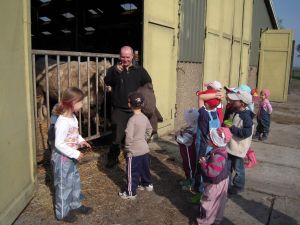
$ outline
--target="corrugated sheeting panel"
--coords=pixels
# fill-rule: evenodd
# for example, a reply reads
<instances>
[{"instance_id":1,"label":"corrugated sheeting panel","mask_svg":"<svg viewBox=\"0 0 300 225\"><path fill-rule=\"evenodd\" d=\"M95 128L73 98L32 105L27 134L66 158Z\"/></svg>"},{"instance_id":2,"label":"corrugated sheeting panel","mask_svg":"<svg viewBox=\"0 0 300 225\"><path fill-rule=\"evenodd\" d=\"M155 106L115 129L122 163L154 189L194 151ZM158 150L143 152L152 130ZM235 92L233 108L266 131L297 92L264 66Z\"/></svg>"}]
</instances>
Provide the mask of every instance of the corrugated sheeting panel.
<instances>
[{"instance_id":1,"label":"corrugated sheeting panel","mask_svg":"<svg viewBox=\"0 0 300 225\"><path fill-rule=\"evenodd\" d=\"M205 0L181 0L181 14L180 19L181 17L180 28L180 37L179 44L180 42L179 51L179 61L186 62L203 62L203 51L204 29L204 24Z\"/></svg>"},{"instance_id":2,"label":"corrugated sheeting panel","mask_svg":"<svg viewBox=\"0 0 300 225\"><path fill-rule=\"evenodd\" d=\"M205 49L204 66L204 83L213 80L219 80L223 85L236 86L247 83L249 60L249 49L251 41L252 19L252 0L207 0L206 29Z\"/></svg>"}]
</instances>

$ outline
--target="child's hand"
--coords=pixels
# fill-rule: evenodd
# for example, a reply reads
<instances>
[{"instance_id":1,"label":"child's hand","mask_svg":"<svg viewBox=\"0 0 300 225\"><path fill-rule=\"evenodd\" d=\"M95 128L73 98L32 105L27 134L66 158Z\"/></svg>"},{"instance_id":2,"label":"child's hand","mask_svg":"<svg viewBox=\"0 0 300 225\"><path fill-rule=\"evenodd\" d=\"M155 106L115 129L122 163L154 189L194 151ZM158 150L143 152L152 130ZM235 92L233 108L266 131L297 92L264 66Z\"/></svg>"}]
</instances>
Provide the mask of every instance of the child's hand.
<instances>
[{"instance_id":1,"label":"child's hand","mask_svg":"<svg viewBox=\"0 0 300 225\"><path fill-rule=\"evenodd\" d=\"M206 158L205 157L202 157L199 159L199 163L202 163L206 161Z\"/></svg>"},{"instance_id":2,"label":"child's hand","mask_svg":"<svg viewBox=\"0 0 300 225\"><path fill-rule=\"evenodd\" d=\"M216 94L216 98L220 99L224 99L225 96L224 95L222 92L217 92Z\"/></svg>"},{"instance_id":3,"label":"child's hand","mask_svg":"<svg viewBox=\"0 0 300 225\"><path fill-rule=\"evenodd\" d=\"M79 156L77 159L79 161L81 161L84 156L83 152L82 154L81 152Z\"/></svg>"},{"instance_id":4,"label":"child's hand","mask_svg":"<svg viewBox=\"0 0 300 225\"><path fill-rule=\"evenodd\" d=\"M79 143L80 147L86 147L90 149L91 148L92 148L90 144L88 142L84 141L83 141Z\"/></svg>"}]
</instances>

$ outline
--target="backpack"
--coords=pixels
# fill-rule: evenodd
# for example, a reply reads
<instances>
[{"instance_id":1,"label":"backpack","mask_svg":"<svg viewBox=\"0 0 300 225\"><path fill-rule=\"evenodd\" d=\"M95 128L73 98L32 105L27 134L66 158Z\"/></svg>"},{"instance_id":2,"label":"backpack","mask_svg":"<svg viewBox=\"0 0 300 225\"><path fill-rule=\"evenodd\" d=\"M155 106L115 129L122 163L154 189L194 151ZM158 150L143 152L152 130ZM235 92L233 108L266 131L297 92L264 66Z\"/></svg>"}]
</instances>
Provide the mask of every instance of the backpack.
<instances>
[{"instance_id":1,"label":"backpack","mask_svg":"<svg viewBox=\"0 0 300 225\"><path fill-rule=\"evenodd\" d=\"M227 170L228 164L227 166L228 162L227 161L228 157L224 154L220 152L214 152L215 156L217 154L223 156L225 159L225 164L223 169L220 174L215 177L206 177L205 175L205 181L209 183L216 184L220 183L222 181L228 177L228 168Z\"/></svg>"}]
</instances>

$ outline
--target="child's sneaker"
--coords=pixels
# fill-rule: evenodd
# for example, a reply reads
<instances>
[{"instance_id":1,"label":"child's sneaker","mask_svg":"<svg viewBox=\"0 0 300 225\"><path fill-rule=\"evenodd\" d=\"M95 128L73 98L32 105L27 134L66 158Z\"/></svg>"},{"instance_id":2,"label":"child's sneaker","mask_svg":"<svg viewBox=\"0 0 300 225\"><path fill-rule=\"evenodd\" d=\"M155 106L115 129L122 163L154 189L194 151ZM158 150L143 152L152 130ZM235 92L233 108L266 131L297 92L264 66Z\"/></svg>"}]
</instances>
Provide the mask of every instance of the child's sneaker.
<instances>
[{"instance_id":1,"label":"child's sneaker","mask_svg":"<svg viewBox=\"0 0 300 225\"><path fill-rule=\"evenodd\" d=\"M85 205L81 205L79 208L72 210L76 213L83 214L87 215L92 213L93 209L94 208L83 206Z\"/></svg>"},{"instance_id":2,"label":"child's sneaker","mask_svg":"<svg viewBox=\"0 0 300 225\"><path fill-rule=\"evenodd\" d=\"M132 196L133 195L128 195L126 192L126 191L122 192L119 192L119 196L123 199L130 200L135 200L136 199L136 195Z\"/></svg>"},{"instance_id":3,"label":"child's sneaker","mask_svg":"<svg viewBox=\"0 0 300 225\"><path fill-rule=\"evenodd\" d=\"M138 185L138 190L141 190L142 191L146 189L146 190L150 192L151 191L153 191L154 187L153 188L153 184L150 184L146 186Z\"/></svg>"},{"instance_id":4,"label":"child's sneaker","mask_svg":"<svg viewBox=\"0 0 300 225\"><path fill-rule=\"evenodd\" d=\"M73 223L77 221L77 218L75 214L71 211L67 214L68 215L63 218L60 220L68 223Z\"/></svg>"},{"instance_id":5,"label":"child's sneaker","mask_svg":"<svg viewBox=\"0 0 300 225\"><path fill-rule=\"evenodd\" d=\"M190 200L192 204L199 204L202 196L202 193L196 193L193 197L192 196Z\"/></svg>"}]
</instances>

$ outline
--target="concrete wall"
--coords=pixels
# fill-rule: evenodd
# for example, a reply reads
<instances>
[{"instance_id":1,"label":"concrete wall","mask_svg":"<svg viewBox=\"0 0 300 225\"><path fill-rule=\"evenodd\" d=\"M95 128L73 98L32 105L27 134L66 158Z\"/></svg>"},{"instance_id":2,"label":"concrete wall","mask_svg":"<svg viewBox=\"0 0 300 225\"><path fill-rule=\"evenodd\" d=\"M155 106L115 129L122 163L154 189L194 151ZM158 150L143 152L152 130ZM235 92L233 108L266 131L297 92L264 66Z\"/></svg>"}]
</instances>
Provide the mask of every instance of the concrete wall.
<instances>
[{"instance_id":1,"label":"concrete wall","mask_svg":"<svg viewBox=\"0 0 300 225\"><path fill-rule=\"evenodd\" d=\"M35 189L36 174L35 153L35 142L33 110L32 76L31 73L31 43L30 0L10 0L10 1L0 1L0 24L1 28L0 57L0 114L1 121L0 132L0 147L1 151L0 164L0 225L4 225L11 224L28 203L32 197Z\"/></svg>"},{"instance_id":2,"label":"concrete wall","mask_svg":"<svg viewBox=\"0 0 300 225\"><path fill-rule=\"evenodd\" d=\"M263 29L268 28L272 29L272 25L266 6L264 1L262 0L253 0L253 10L252 31L252 41L250 57L250 65L253 66L258 67L259 53L260 34L260 30Z\"/></svg>"},{"instance_id":3,"label":"concrete wall","mask_svg":"<svg viewBox=\"0 0 300 225\"><path fill-rule=\"evenodd\" d=\"M177 84L176 97L177 111L175 119L175 130L177 130L185 124L183 114L184 116L184 110L193 107L198 107L196 92L198 90L201 88L202 78L202 72L203 64L199 63L188 63L178 62L177 67Z\"/></svg>"}]
</instances>

